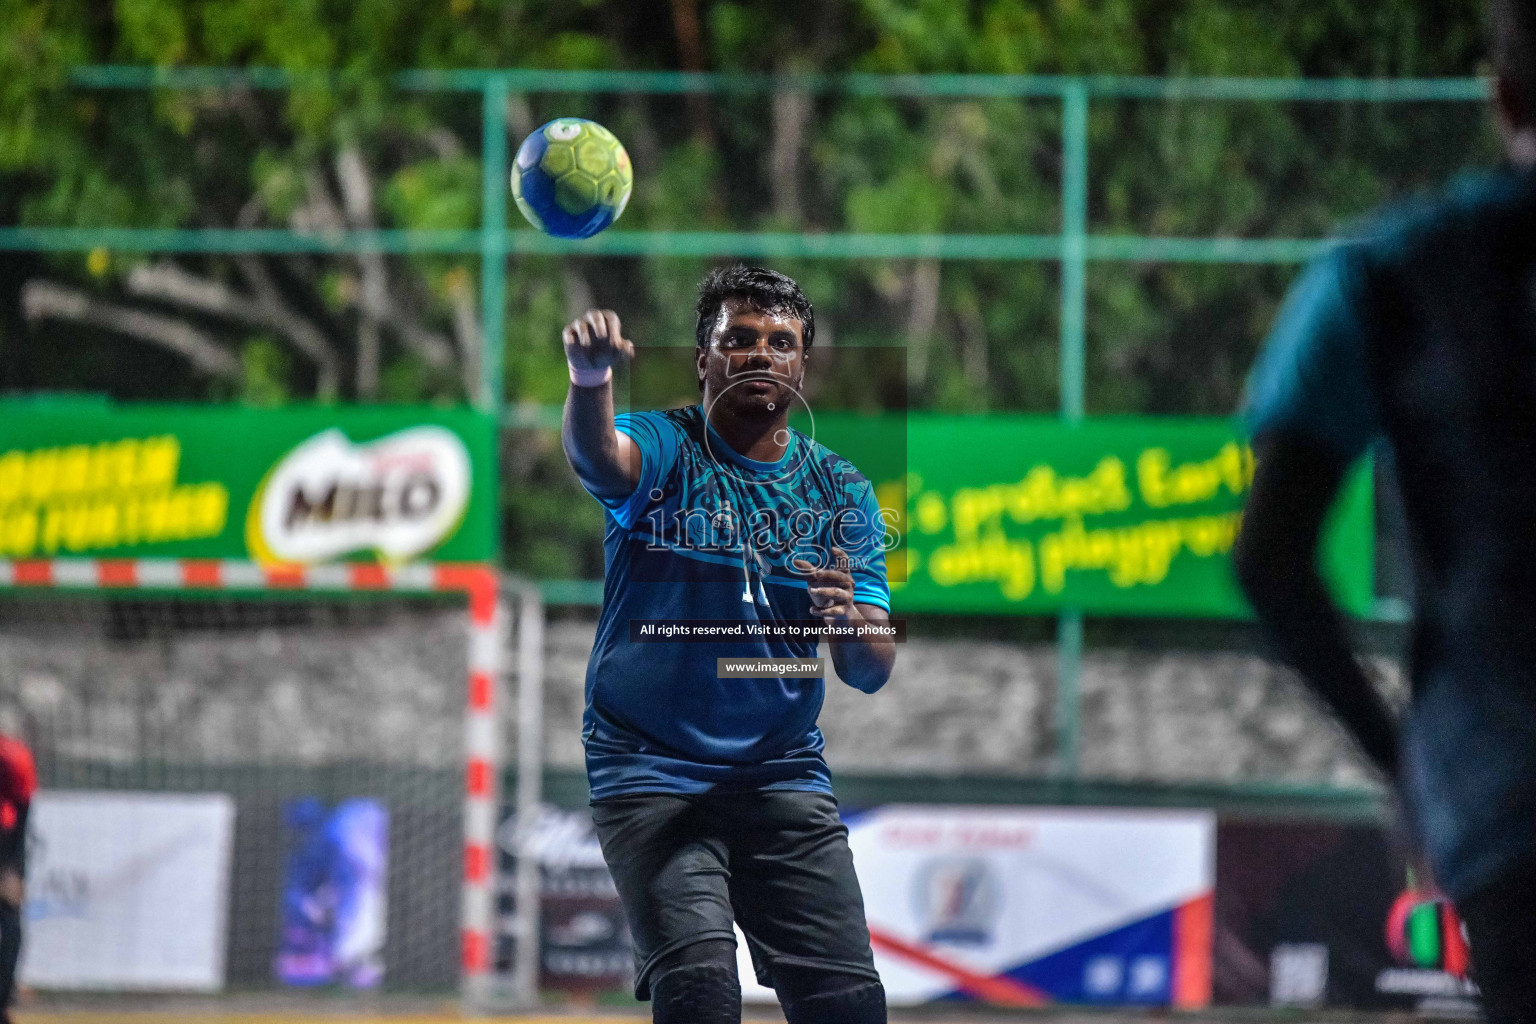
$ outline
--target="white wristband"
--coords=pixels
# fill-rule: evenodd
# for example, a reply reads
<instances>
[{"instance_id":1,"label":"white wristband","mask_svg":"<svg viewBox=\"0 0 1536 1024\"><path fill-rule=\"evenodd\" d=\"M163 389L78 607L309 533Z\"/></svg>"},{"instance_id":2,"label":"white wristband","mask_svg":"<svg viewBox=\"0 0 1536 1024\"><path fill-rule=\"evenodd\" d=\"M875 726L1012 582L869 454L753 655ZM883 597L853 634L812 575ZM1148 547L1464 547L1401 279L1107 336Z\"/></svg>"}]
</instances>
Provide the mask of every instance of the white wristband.
<instances>
[{"instance_id":1,"label":"white wristband","mask_svg":"<svg viewBox=\"0 0 1536 1024\"><path fill-rule=\"evenodd\" d=\"M598 387L608 383L612 377L612 367L594 368L579 368L572 364L568 363L569 374L572 384L581 387Z\"/></svg>"}]
</instances>

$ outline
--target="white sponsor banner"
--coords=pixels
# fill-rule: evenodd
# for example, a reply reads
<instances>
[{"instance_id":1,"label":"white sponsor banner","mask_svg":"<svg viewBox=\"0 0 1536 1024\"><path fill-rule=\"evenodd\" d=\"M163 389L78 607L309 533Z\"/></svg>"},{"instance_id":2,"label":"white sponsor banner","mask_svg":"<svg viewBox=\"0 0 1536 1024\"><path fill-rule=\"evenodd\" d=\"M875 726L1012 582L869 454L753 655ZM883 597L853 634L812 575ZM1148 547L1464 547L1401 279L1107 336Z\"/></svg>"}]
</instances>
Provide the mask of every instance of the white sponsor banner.
<instances>
[{"instance_id":1,"label":"white sponsor banner","mask_svg":"<svg viewBox=\"0 0 1536 1024\"><path fill-rule=\"evenodd\" d=\"M325 431L296 446L271 471L254 498L247 519L247 544L261 561L315 563L363 550L375 550L387 560L402 561L424 554L452 534L463 518L471 490L471 459L463 441L451 431L439 426L418 426L366 443L353 443L338 428Z\"/></svg>"},{"instance_id":2,"label":"white sponsor banner","mask_svg":"<svg viewBox=\"0 0 1536 1024\"><path fill-rule=\"evenodd\" d=\"M46 989L133 989L217 991L224 985L227 908L234 815L234 801L226 794L177 794L71 791L38 793L31 806L26 912L27 926L20 971L23 984Z\"/></svg>"},{"instance_id":3,"label":"white sponsor banner","mask_svg":"<svg viewBox=\"0 0 1536 1024\"><path fill-rule=\"evenodd\" d=\"M1173 952L1167 939L1140 940L1141 949L1092 951L1055 969L1060 978L1017 981L1019 969L1054 955L1071 954L1138 922L1154 921L1188 903L1209 896L1214 886L1215 815L1205 811L888 805L851 818L850 839L879 970L891 1005L922 1003L957 991L973 999L1028 1005L1033 998L1095 1001L1095 984L1106 1001L1166 1001L1172 989ZM752 974L743 945L739 958L748 999L772 999L772 993L751 983Z\"/></svg>"}]
</instances>

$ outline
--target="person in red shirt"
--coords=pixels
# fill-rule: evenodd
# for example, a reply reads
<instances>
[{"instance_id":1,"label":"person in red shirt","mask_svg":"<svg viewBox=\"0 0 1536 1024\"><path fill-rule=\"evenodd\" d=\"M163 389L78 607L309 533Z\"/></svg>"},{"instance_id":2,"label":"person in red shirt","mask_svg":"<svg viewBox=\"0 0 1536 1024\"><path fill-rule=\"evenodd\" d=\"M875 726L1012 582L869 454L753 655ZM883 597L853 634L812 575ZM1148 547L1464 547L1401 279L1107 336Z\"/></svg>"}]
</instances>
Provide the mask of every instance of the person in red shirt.
<instances>
[{"instance_id":1,"label":"person in red shirt","mask_svg":"<svg viewBox=\"0 0 1536 1024\"><path fill-rule=\"evenodd\" d=\"M32 753L24 743L12 737L0 736L0 1024L10 1024L9 1008L14 990L15 973L21 947L21 911L23 905L28 812L37 784L37 773Z\"/></svg>"}]
</instances>

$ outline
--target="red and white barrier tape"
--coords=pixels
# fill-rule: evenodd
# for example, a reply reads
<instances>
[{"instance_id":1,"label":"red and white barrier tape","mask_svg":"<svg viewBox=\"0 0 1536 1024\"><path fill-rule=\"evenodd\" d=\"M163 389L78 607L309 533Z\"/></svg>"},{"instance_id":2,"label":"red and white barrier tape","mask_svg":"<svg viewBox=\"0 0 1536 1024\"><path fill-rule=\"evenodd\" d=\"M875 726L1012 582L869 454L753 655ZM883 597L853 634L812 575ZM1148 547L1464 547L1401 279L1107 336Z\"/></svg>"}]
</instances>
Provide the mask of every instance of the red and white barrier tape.
<instances>
[{"instance_id":1,"label":"red and white barrier tape","mask_svg":"<svg viewBox=\"0 0 1536 1024\"><path fill-rule=\"evenodd\" d=\"M20 588L267 591L282 590L330 592L389 591L409 593L470 592L487 584L481 578L492 573L490 584L494 591L494 571L483 565L468 563L406 563L395 567L377 564L265 565L247 561L206 559L115 559L61 558L41 560L0 561L0 588Z\"/></svg>"}]
</instances>

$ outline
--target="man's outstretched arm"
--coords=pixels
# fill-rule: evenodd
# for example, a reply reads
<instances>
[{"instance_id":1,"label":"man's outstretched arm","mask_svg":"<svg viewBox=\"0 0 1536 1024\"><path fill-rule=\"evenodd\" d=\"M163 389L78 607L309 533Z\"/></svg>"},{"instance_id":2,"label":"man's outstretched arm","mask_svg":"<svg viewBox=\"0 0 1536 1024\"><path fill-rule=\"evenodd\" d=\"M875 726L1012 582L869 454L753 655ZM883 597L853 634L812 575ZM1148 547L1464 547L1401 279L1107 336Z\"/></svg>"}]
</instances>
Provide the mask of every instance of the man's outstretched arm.
<instances>
[{"instance_id":1,"label":"man's outstretched arm","mask_svg":"<svg viewBox=\"0 0 1536 1024\"><path fill-rule=\"evenodd\" d=\"M565 327L561 335L570 370L571 382L563 412L562 445L569 462L588 491L598 498L620 499L633 492L641 476L641 461L637 447L629 437L616 429L611 377L613 367L633 356L633 344L622 337L619 319L612 311L591 310Z\"/></svg>"},{"instance_id":2,"label":"man's outstretched arm","mask_svg":"<svg viewBox=\"0 0 1536 1024\"><path fill-rule=\"evenodd\" d=\"M1301 674L1309 686L1332 708L1367 755L1390 780L1398 774L1398 737L1396 717L1367 677L1352 653L1344 620L1332 601L1316 566L1322 523L1339 489L1346 465L1328 448L1297 433L1271 431L1256 438L1257 469L1233 557L1238 580L1281 659Z\"/></svg>"}]
</instances>

